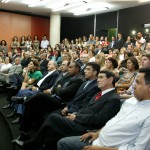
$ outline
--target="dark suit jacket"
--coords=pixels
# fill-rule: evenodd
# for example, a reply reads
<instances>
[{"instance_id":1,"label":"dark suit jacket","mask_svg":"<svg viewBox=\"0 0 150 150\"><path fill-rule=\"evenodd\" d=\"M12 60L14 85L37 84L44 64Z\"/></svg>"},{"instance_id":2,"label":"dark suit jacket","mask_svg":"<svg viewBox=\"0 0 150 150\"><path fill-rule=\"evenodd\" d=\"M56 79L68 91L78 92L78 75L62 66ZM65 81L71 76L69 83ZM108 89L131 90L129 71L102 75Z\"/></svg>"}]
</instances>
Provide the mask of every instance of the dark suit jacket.
<instances>
[{"instance_id":1,"label":"dark suit jacket","mask_svg":"<svg viewBox=\"0 0 150 150\"><path fill-rule=\"evenodd\" d=\"M81 67L83 64L83 62L79 59L78 59L74 62L78 62L80 65Z\"/></svg>"},{"instance_id":2,"label":"dark suit jacket","mask_svg":"<svg viewBox=\"0 0 150 150\"><path fill-rule=\"evenodd\" d=\"M26 58L28 59L23 59L21 62L21 64L23 68L27 67L31 60L31 57Z\"/></svg>"},{"instance_id":3,"label":"dark suit jacket","mask_svg":"<svg viewBox=\"0 0 150 150\"><path fill-rule=\"evenodd\" d=\"M47 65L49 61L46 59L45 60L44 59L40 65L41 70L42 74L46 74L44 73L47 72Z\"/></svg>"},{"instance_id":4,"label":"dark suit jacket","mask_svg":"<svg viewBox=\"0 0 150 150\"><path fill-rule=\"evenodd\" d=\"M108 50L114 48L115 44L116 44L116 40L115 40L112 48L112 42L110 42L108 46Z\"/></svg>"},{"instance_id":5,"label":"dark suit jacket","mask_svg":"<svg viewBox=\"0 0 150 150\"><path fill-rule=\"evenodd\" d=\"M124 39L121 38L120 40L116 40L116 42L114 46L114 48L119 49L119 50L123 47L124 43Z\"/></svg>"},{"instance_id":6,"label":"dark suit jacket","mask_svg":"<svg viewBox=\"0 0 150 150\"><path fill-rule=\"evenodd\" d=\"M97 55L99 51L102 51L102 48L101 50L99 49L95 49L94 54Z\"/></svg>"},{"instance_id":7,"label":"dark suit jacket","mask_svg":"<svg viewBox=\"0 0 150 150\"><path fill-rule=\"evenodd\" d=\"M95 97L97 96L94 96L88 105L84 108L83 108L78 112L74 121L77 123L87 127L90 129L98 129L104 126L106 123L108 121L117 114L120 109L120 100L119 96L116 92L116 90L113 90L103 95L99 100L95 101Z\"/></svg>"},{"instance_id":8,"label":"dark suit jacket","mask_svg":"<svg viewBox=\"0 0 150 150\"><path fill-rule=\"evenodd\" d=\"M59 85L63 86L64 83L68 81L71 77L67 72L64 76L62 74L64 73L60 73L56 80L54 87L57 87Z\"/></svg>"},{"instance_id":9,"label":"dark suit jacket","mask_svg":"<svg viewBox=\"0 0 150 150\"><path fill-rule=\"evenodd\" d=\"M59 75L59 72L57 70L55 71L47 77L46 77L42 83L41 84L39 88L40 91L42 92L44 90L51 88L54 84L58 75Z\"/></svg>"},{"instance_id":10,"label":"dark suit jacket","mask_svg":"<svg viewBox=\"0 0 150 150\"><path fill-rule=\"evenodd\" d=\"M85 81L85 78L81 75L77 75L76 77L72 77L70 78L69 76L68 80L62 84L62 87L55 87L53 89L53 93L54 93L61 98L62 102L71 101L74 97L81 84ZM67 83L66 87L63 87L66 83L67 82Z\"/></svg>"},{"instance_id":11,"label":"dark suit jacket","mask_svg":"<svg viewBox=\"0 0 150 150\"><path fill-rule=\"evenodd\" d=\"M86 106L95 94L99 91L100 91L97 84L97 80L96 79L94 80L85 87L85 85L86 85L88 81L85 82L81 85L74 98L73 101L67 104L69 110L67 111L70 112L78 112L79 110L80 109Z\"/></svg>"}]
</instances>

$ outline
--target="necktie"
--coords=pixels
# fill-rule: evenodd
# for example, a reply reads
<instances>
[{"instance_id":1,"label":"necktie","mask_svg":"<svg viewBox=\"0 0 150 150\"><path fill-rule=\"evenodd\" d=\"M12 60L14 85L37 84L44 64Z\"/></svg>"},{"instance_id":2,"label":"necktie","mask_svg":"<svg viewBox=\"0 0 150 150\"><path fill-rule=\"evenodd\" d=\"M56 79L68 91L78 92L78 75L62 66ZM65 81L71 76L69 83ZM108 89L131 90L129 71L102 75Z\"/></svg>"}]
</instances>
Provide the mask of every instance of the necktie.
<instances>
[{"instance_id":1,"label":"necktie","mask_svg":"<svg viewBox=\"0 0 150 150\"><path fill-rule=\"evenodd\" d=\"M95 98L95 102L96 101L102 96L102 92L99 92Z\"/></svg>"}]
</instances>

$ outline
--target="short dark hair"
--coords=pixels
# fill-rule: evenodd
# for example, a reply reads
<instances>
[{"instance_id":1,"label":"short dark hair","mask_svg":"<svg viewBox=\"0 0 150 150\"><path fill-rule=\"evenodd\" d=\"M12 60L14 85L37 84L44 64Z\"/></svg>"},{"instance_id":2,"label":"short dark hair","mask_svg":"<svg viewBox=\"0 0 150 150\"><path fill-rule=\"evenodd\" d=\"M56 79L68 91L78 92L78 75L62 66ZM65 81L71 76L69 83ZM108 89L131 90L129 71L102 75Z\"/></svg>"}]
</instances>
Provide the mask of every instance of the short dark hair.
<instances>
[{"instance_id":1,"label":"short dark hair","mask_svg":"<svg viewBox=\"0 0 150 150\"><path fill-rule=\"evenodd\" d=\"M125 50L124 55L127 55L129 57L133 57L134 56L133 52L128 51L126 52Z\"/></svg>"},{"instance_id":2,"label":"short dark hair","mask_svg":"<svg viewBox=\"0 0 150 150\"><path fill-rule=\"evenodd\" d=\"M80 63L76 62L72 62L75 63L75 67L79 69L79 73L81 71L81 67Z\"/></svg>"},{"instance_id":3,"label":"short dark hair","mask_svg":"<svg viewBox=\"0 0 150 150\"><path fill-rule=\"evenodd\" d=\"M85 65L87 66L91 66L93 69L93 70L97 72L96 75L98 75L100 71L100 65L94 62L89 62Z\"/></svg>"},{"instance_id":4,"label":"short dark hair","mask_svg":"<svg viewBox=\"0 0 150 150\"><path fill-rule=\"evenodd\" d=\"M99 72L102 73L106 74L107 79L108 78L112 77L113 79L112 84L115 88L115 84L116 80L115 81L116 78L114 73L108 70L103 70Z\"/></svg>"},{"instance_id":5,"label":"short dark hair","mask_svg":"<svg viewBox=\"0 0 150 150\"><path fill-rule=\"evenodd\" d=\"M139 73L144 73L144 76L145 84L150 84L150 67L146 67L148 68L143 68L139 69Z\"/></svg>"},{"instance_id":6,"label":"short dark hair","mask_svg":"<svg viewBox=\"0 0 150 150\"><path fill-rule=\"evenodd\" d=\"M118 66L118 61L114 58L113 57L109 57L107 60L111 61L114 68L117 68Z\"/></svg>"}]
</instances>

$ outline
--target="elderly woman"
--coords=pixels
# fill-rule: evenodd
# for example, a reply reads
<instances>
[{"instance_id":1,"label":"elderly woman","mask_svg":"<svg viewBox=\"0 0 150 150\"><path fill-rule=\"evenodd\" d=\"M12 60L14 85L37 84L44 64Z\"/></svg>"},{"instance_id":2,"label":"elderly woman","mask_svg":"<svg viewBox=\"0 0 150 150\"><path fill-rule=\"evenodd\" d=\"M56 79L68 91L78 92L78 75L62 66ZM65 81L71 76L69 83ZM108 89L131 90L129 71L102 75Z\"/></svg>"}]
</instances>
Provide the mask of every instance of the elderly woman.
<instances>
[{"instance_id":1,"label":"elderly woman","mask_svg":"<svg viewBox=\"0 0 150 150\"><path fill-rule=\"evenodd\" d=\"M1 81L0 85L2 86L3 81L5 84L6 80L7 74L8 73L10 68L12 67L11 60L9 57L6 57L4 62L5 63L1 65L0 72L0 83ZM1 57L1 59L2 59L2 58Z\"/></svg>"}]
</instances>

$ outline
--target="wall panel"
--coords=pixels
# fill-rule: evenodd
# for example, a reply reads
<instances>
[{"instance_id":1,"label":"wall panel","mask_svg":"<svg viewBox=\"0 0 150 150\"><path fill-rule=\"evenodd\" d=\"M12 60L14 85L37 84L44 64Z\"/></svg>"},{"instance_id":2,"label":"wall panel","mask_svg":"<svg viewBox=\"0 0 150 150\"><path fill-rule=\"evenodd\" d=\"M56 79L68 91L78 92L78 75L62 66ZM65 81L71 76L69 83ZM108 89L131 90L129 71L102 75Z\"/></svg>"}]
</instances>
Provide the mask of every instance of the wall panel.
<instances>
[{"instance_id":1,"label":"wall panel","mask_svg":"<svg viewBox=\"0 0 150 150\"><path fill-rule=\"evenodd\" d=\"M40 41L42 37L44 35L48 36L47 37L48 40L49 38L49 34L50 20L45 18L36 17L32 17L31 22L31 34L33 38L35 36L33 35L38 35L39 39Z\"/></svg>"},{"instance_id":2,"label":"wall panel","mask_svg":"<svg viewBox=\"0 0 150 150\"><path fill-rule=\"evenodd\" d=\"M6 12L0 12L0 41L4 39L5 41L6 39L8 47L10 50L10 45L14 36L18 36L20 42L20 37L23 35L27 36L30 35L33 37L34 35L38 35L40 40L43 35L47 35L47 36L49 40L49 25L50 23L49 18L36 17L25 15L12 13Z\"/></svg>"}]
</instances>

